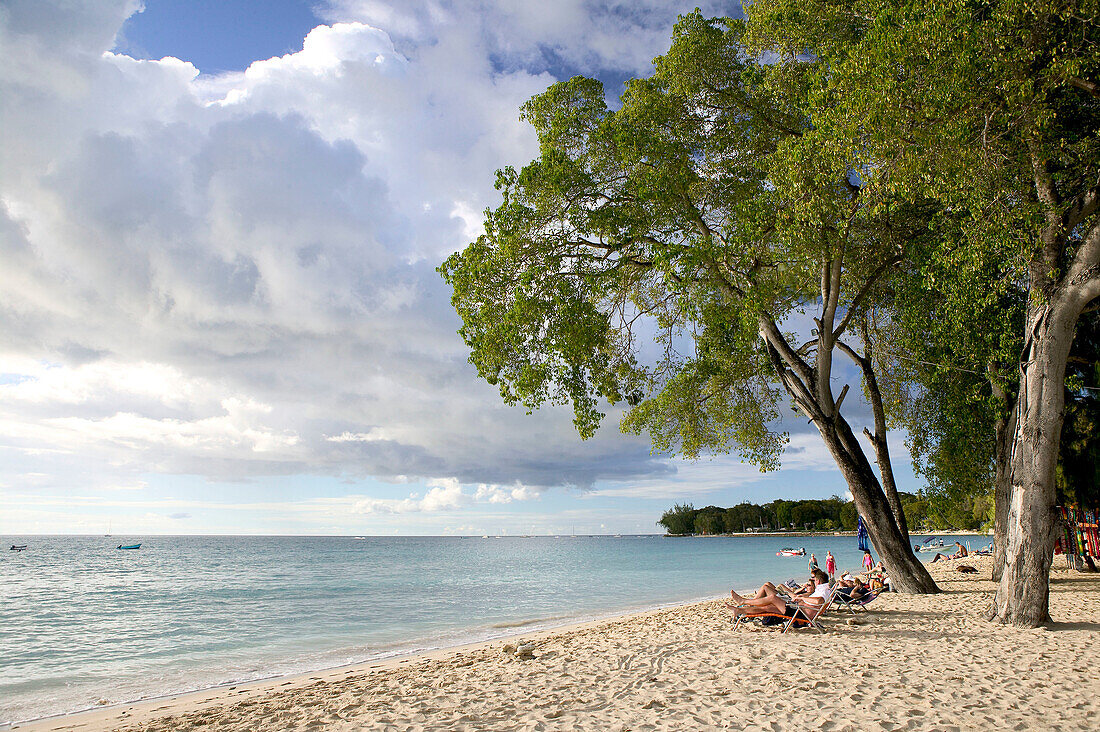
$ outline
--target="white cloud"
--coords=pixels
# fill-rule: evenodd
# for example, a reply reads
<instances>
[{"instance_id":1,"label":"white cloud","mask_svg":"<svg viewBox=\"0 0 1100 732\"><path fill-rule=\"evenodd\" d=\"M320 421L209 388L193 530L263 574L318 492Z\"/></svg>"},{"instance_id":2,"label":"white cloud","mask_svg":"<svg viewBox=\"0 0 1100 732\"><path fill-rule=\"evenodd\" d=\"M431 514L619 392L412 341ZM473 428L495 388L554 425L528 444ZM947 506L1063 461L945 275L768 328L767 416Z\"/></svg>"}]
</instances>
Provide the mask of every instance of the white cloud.
<instances>
[{"instance_id":1,"label":"white cloud","mask_svg":"<svg viewBox=\"0 0 1100 732\"><path fill-rule=\"evenodd\" d=\"M331 442L343 443L346 442L373 442L388 439L384 430L377 428L373 428L367 432L358 432L354 433L346 431L338 435L325 437L325 439Z\"/></svg>"},{"instance_id":2,"label":"white cloud","mask_svg":"<svg viewBox=\"0 0 1100 732\"><path fill-rule=\"evenodd\" d=\"M538 499L539 493L522 486L508 487L482 484L475 487L473 491L466 491L458 480L453 478L435 478L426 482L429 488L422 498L417 492L403 499L354 498L349 510L354 514L383 514L434 513L456 511L477 504L498 504Z\"/></svg>"},{"instance_id":3,"label":"white cloud","mask_svg":"<svg viewBox=\"0 0 1100 732\"><path fill-rule=\"evenodd\" d=\"M675 14L694 6L659 3L357 2L332 4L328 24L310 31L300 52L254 62L246 71L204 77L185 59L137 60L112 50L114 36L137 2L61 3L17 0L0 10L0 124L6 135L0 150L0 333L0 486L58 487L86 477L90 491L144 485L150 474L190 474L223 481L308 473L426 484L425 495L394 499L359 496L341 508L359 513L437 513L538 499L548 486L606 484L603 495L676 495L687 485L641 440L617 434L614 413L594 440L579 442L566 409L548 408L532 416L502 405L495 389L476 378L457 333L458 323L436 265L481 233L481 210L496 203L493 169L527 161L537 153L533 132L517 118L520 104L565 73L641 74L665 46ZM816 470L829 466L814 439L794 435L788 465ZM755 478L756 470L723 460L726 477L694 470L697 491Z\"/></svg>"},{"instance_id":4,"label":"white cloud","mask_svg":"<svg viewBox=\"0 0 1100 732\"><path fill-rule=\"evenodd\" d=\"M410 54L427 52L423 49L441 44L465 45L476 48L499 65L540 69L549 65L568 66L575 73L597 74L610 70L638 75L647 72L653 57L666 49L676 17L699 6L709 15L737 14L739 2L669 2L665 0L596 1L592 0L557 0L553 2L515 2L511 0L409 0L394 4L370 0L332 0L327 15L334 19L353 19L387 28L401 43L410 46Z\"/></svg>"}]
</instances>

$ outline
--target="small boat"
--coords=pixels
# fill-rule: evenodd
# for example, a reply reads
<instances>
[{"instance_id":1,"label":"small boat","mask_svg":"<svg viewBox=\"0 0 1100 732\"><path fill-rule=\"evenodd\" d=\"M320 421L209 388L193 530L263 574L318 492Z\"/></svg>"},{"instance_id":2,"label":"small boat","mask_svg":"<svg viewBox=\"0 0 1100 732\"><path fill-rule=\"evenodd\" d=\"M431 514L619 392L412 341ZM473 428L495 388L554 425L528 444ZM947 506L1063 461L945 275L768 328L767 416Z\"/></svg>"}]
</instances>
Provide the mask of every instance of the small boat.
<instances>
[{"instance_id":1,"label":"small boat","mask_svg":"<svg viewBox=\"0 0 1100 732\"><path fill-rule=\"evenodd\" d=\"M140 549L141 545L139 542L138 544L124 545L119 545L116 549L123 550L133 550Z\"/></svg>"},{"instance_id":2,"label":"small boat","mask_svg":"<svg viewBox=\"0 0 1100 732\"><path fill-rule=\"evenodd\" d=\"M25 551L28 547L28 545L24 544L22 545L11 545L10 548L11 551Z\"/></svg>"},{"instance_id":3,"label":"small boat","mask_svg":"<svg viewBox=\"0 0 1100 732\"><path fill-rule=\"evenodd\" d=\"M805 556L805 549L803 548L793 549L795 548L783 548L775 554L778 556L786 556L790 557L797 556Z\"/></svg>"}]
</instances>

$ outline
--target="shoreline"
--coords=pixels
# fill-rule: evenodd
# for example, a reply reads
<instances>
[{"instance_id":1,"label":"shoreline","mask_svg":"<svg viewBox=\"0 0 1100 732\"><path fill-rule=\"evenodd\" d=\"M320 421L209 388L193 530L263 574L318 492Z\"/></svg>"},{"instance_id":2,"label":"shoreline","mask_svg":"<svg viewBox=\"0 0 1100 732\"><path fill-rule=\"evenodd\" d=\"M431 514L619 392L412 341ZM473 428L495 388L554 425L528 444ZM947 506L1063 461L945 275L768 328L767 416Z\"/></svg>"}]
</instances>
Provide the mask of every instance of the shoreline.
<instances>
[{"instance_id":1,"label":"shoreline","mask_svg":"<svg viewBox=\"0 0 1100 732\"><path fill-rule=\"evenodd\" d=\"M392 655L312 670L268 676L242 681L230 681L200 688L151 696L11 722L0 722L0 730L62 730L76 727L98 729L95 725L114 720L119 724L133 724L128 712L136 709L140 715L156 705L158 711L208 704L215 701L299 686L308 681L332 680L351 674L381 673L408 663L434 660L508 643L536 643L558 634L591 629L603 623L644 617L661 612L707 605L725 599L725 594L711 597L659 604L638 610L614 611L586 619L542 626L524 631L521 626L539 623L522 623L511 632L507 631L489 638L433 648L398 652ZM221 694L232 691L236 694Z\"/></svg>"},{"instance_id":2,"label":"shoreline","mask_svg":"<svg viewBox=\"0 0 1100 732\"><path fill-rule=\"evenodd\" d=\"M732 630L722 601L712 600L625 614L408 656L207 689L13 724L11 730L185 730L201 725L236 730L407 728L464 729L598 728L620 730L702 728L808 725L827 717L840 729L1030 728L1087 729L1100 710L1100 684L1086 662L1100 652L1100 576L1073 572L1057 557L1051 587L1052 627L1026 631L988 624L980 615L994 587L988 579L989 558L975 557L930 566L944 593L930 596L882 595L865 614L853 617L835 613L825 621L826 635L807 630L783 634L763 629ZM529 658L505 653L505 645L533 645ZM953 569L965 563L978 568L978 574L958 574Z\"/></svg>"}]
</instances>

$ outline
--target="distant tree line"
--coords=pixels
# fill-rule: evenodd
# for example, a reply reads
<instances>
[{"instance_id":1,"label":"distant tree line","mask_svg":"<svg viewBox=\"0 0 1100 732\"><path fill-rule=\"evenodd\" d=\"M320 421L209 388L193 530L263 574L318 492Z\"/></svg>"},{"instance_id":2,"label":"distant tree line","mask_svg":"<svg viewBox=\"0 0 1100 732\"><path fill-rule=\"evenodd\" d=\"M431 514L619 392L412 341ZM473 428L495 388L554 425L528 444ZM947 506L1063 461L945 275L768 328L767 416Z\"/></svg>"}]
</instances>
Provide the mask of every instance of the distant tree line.
<instances>
[{"instance_id":1,"label":"distant tree line","mask_svg":"<svg viewBox=\"0 0 1100 732\"><path fill-rule=\"evenodd\" d=\"M854 502L835 496L827 499L777 500L761 505L746 502L727 508L712 505L697 509L691 504L676 504L665 512L657 523L670 535L742 533L754 530L774 531L778 530L855 531L858 523L858 514ZM926 530L978 530L991 526L994 519L992 496L965 496L949 502L939 495L903 493L899 494L907 522L915 528Z\"/></svg>"}]
</instances>

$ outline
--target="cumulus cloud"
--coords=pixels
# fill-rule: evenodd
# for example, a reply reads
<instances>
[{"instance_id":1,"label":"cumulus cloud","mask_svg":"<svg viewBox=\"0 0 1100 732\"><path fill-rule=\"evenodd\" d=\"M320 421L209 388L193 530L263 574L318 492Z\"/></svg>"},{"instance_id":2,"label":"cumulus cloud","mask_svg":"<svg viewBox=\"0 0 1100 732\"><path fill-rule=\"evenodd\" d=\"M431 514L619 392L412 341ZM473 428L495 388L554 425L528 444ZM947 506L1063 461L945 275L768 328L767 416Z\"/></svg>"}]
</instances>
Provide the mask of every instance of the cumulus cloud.
<instances>
[{"instance_id":1,"label":"cumulus cloud","mask_svg":"<svg viewBox=\"0 0 1100 732\"><path fill-rule=\"evenodd\" d=\"M388 514L429 513L451 511L477 504L506 504L515 501L537 500L541 494L538 489L518 484L510 486L479 484L468 490L455 478L435 478L427 481L428 489L423 495L414 492L404 499L383 499L363 497L355 499L348 510L353 514Z\"/></svg>"},{"instance_id":2,"label":"cumulus cloud","mask_svg":"<svg viewBox=\"0 0 1100 732\"><path fill-rule=\"evenodd\" d=\"M0 119L6 142L0 149L0 319L0 483L67 485L79 474L100 487L139 485L148 473L191 474L222 481L305 473L423 483L427 491L401 499L356 498L349 506L357 513L439 512L477 505L536 500L547 487L622 481L664 486L674 470L642 441L617 434L614 415L594 440L579 442L566 409L548 408L532 416L502 405L495 389L478 380L468 363L437 263L478 235L481 210L496 203L492 171L506 164L521 164L537 153L533 132L517 119L520 104L556 79L578 71L607 76L643 73L665 46L675 14L695 6L645 2L331 2L299 52L254 62L246 71L205 76L185 59L135 59L114 50L114 38L137 1L72 3L14 0L0 9ZM717 4L705 10L736 13L737 5Z\"/></svg>"},{"instance_id":3,"label":"cumulus cloud","mask_svg":"<svg viewBox=\"0 0 1100 732\"><path fill-rule=\"evenodd\" d=\"M500 68L555 69L559 74L582 73L590 75L619 72L635 75L645 73L654 57L666 48L671 28L678 15L699 7L709 15L740 16L740 3L717 0L706 2L669 2L665 0L557 0L553 2L518 3L511 0L408 0L399 4L375 0L334 0L321 13L331 18L353 18L389 29L394 38L419 53L427 53L426 48L442 45L475 48Z\"/></svg>"}]
</instances>

